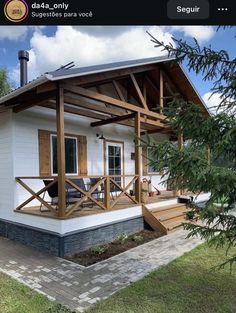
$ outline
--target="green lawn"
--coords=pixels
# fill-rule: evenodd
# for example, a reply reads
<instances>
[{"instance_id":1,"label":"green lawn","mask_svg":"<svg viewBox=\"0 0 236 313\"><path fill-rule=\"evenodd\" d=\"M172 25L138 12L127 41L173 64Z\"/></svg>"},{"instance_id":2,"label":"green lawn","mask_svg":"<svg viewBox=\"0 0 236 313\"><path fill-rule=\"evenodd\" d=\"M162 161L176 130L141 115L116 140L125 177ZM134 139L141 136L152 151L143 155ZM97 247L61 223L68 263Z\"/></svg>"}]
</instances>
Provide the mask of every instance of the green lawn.
<instances>
[{"instance_id":1,"label":"green lawn","mask_svg":"<svg viewBox=\"0 0 236 313\"><path fill-rule=\"evenodd\" d=\"M212 271L211 268L222 262L225 256L224 250L216 250L208 247L204 244L167 265L152 273L150 275L125 289L122 290L110 298L103 302L98 304L89 311L89 313L187 313L236 313L236 266L234 266L232 274L230 273L229 268L219 271Z\"/></svg>"},{"instance_id":2,"label":"green lawn","mask_svg":"<svg viewBox=\"0 0 236 313\"><path fill-rule=\"evenodd\" d=\"M225 258L224 250L216 250L208 247L204 244L166 266L161 268L138 282L122 290L107 300L98 304L87 312L92 313L198 313L236 313L236 265L231 275L229 268L219 271L212 271L211 268L221 262ZM67 313L72 312L54 303L49 301L43 296L36 293L14 280L5 275L0 273L0 313Z\"/></svg>"},{"instance_id":3,"label":"green lawn","mask_svg":"<svg viewBox=\"0 0 236 313\"><path fill-rule=\"evenodd\" d=\"M33 291L27 287L17 282L16 280L12 279L4 274L0 273L0 313L63 313L72 312L67 310L61 306L55 303L50 301L44 296L37 293Z\"/></svg>"}]
</instances>

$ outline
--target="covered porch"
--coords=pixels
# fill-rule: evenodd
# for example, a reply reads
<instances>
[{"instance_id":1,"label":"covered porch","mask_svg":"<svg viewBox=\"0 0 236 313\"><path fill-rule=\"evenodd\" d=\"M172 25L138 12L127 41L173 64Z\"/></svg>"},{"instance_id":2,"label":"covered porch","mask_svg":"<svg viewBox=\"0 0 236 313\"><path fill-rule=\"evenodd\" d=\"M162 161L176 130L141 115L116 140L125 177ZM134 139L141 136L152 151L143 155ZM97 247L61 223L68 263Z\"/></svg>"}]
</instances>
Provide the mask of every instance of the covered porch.
<instances>
[{"instance_id":1,"label":"covered porch","mask_svg":"<svg viewBox=\"0 0 236 313\"><path fill-rule=\"evenodd\" d=\"M163 114L164 96L168 94L166 84L173 89L174 85L163 68L156 65L137 67L116 72L82 77L65 79L54 82L48 82L39 86L23 95L19 95L17 104L13 108L14 113L19 113L35 106L56 112L56 129L54 133L56 138L57 170L56 174L51 171L46 173L44 166L40 164L40 176L16 176L16 182L29 193L30 197L17 205L14 212L36 214L61 219L65 219L92 212L112 210L134 206L142 203L141 195L142 191L141 181L143 177L142 169L142 151L140 139L142 135L159 133L164 134L170 139L179 140L179 147L183 144L182 136L177 137L166 125L166 118ZM133 158L134 162L134 172L131 176L124 173L117 175L110 175L109 170L105 169L103 173L89 176L85 164L90 157L85 149L80 151L80 175L69 176L66 169L65 124L65 113L87 117L97 120L90 123L90 127L102 129L106 125L112 125L116 124L131 128L133 134L134 148ZM50 195L50 189L56 189L56 205L45 200L45 193ZM45 185L41 189L33 190L28 182L36 179ZM78 180L92 180L96 182L82 189ZM159 103L155 108L150 107L153 99ZM149 200L154 202L159 200L153 197ZM68 190L71 190L74 196L69 195ZM29 204L36 201L38 205ZM48 181L47 186L44 181Z\"/></svg>"},{"instance_id":2,"label":"covered porch","mask_svg":"<svg viewBox=\"0 0 236 313\"><path fill-rule=\"evenodd\" d=\"M143 178L149 177L147 152L143 155L140 138L146 134L157 134L165 136L166 140L173 140L178 141L179 149L183 148L183 136L175 134L166 123L166 117L163 113L164 107L168 107L168 98L173 94L177 94L181 97L198 102L202 105L198 96L179 65L171 60L165 60L154 58L147 61L139 60L126 64L126 62L79 69L70 69L64 68L47 74L27 84L14 92L14 97L10 94L2 98L5 108L10 108L17 115L36 107L45 110L45 117L53 112L55 125L53 130L42 130L38 125L39 159L39 174L32 170L33 175L25 176L20 167L19 171L22 175L15 175L16 186L30 195L18 196L19 200L14 209L17 212L40 214L60 219L72 218L90 204L97 210L107 211L128 206L138 205L142 203L141 195L142 189L141 182ZM99 139L103 139L103 128L110 125L110 131L113 136L113 126L118 125L119 127L130 128L132 133L133 151L130 156L134 163L133 169L128 174L120 169L116 171L119 165L111 170L107 167L91 172L87 171L87 163L92 155L87 151L86 136L68 134L66 130L65 114L74 116L74 122L80 132L80 117L84 117L84 121L88 121L88 128L100 131ZM76 148L79 152L79 164L71 176L67 169L67 152L65 138L73 136L77 144ZM45 193L49 194L50 189L56 190L56 204L46 200ZM78 180L93 180L94 183L82 189ZM40 185L29 184L29 181L40 181ZM106 164L110 156L104 156ZM146 165L142 164L142 159L146 159ZM147 167L145 174L143 167ZM155 197L149 200L156 201ZM71 191L74 197L70 196ZM152 173L153 177L157 173ZM27 129L27 125L23 126Z\"/></svg>"}]
</instances>

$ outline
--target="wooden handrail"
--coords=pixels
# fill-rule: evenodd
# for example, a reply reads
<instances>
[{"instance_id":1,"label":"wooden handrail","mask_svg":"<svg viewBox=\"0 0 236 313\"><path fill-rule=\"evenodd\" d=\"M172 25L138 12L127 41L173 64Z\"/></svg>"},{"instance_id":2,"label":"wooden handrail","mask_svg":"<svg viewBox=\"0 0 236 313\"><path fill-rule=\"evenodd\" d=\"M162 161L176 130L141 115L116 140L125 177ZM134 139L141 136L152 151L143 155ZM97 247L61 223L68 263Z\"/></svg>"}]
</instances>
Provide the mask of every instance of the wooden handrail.
<instances>
[{"instance_id":1,"label":"wooden handrail","mask_svg":"<svg viewBox=\"0 0 236 313\"><path fill-rule=\"evenodd\" d=\"M75 176L67 175L66 178L69 179L87 178L95 178L118 177L130 177L139 176L134 174L120 175L106 175L100 174L102 175L91 175ZM18 176L14 178L16 179L53 179L57 178L57 175L53 176Z\"/></svg>"},{"instance_id":2,"label":"wooden handrail","mask_svg":"<svg viewBox=\"0 0 236 313\"><path fill-rule=\"evenodd\" d=\"M129 195L127 191L130 186L137 180L137 177L134 177L128 184L128 185L123 188L112 179L110 179L113 184L118 188L119 188L121 192L119 196L117 196L117 197L113 202L110 207L113 208L116 203L118 202L122 195L126 195L129 198L135 203L137 204L138 202L134 199L133 199L131 195Z\"/></svg>"},{"instance_id":3,"label":"wooden handrail","mask_svg":"<svg viewBox=\"0 0 236 313\"><path fill-rule=\"evenodd\" d=\"M14 210L21 210L25 205L29 203L33 200L36 199L40 202L51 211L55 212L56 210L50 205L40 197L40 193L41 194L44 192L57 182L57 178L55 179L46 186L41 189L36 193L28 186L18 178L16 178L16 181L29 192L29 193L33 195L25 201Z\"/></svg>"},{"instance_id":4,"label":"wooden handrail","mask_svg":"<svg viewBox=\"0 0 236 313\"><path fill-rule=\"evenodd\" d=\"M79 201L74 204L70 210L66 212L66 216L67 216L71 215L73 211L74 211L85 201L89 198L90 200L103 209L106 210L106 207L100 203L94 198L93 199L92 193L104 182L106 178L103 178L94 185L89 191L85 191L75 184L68 179L65 181L78 191L85 195L79 200Z\"/></svg>"},{"instance_id":5,"label":"wooden handrail","mask_svg":"<svg viewBox=\"0 0 236 313\"><path fill-rule=\"evenodd\" d=\"M71 207L71 204L65 208L65 213L64 218L68 217L84 203L88 199L93 203L102 209L107 210L112 209L119 200L123 195L127 196L132 202L137 203L136 199L129 194L128 190L137 180L139 178L138 175L133 175L102 175L80 176L67 176L66 181L67 185L69 185L82 195ZM18 183L32 195L31 197L26 200L15 209L16 211L20 210L33 200L36 199L48 209L56 215L58 215L58 211L53 206L48 203L42 198L39 196L46 191L58 181L58 177L52 176L29 176L25 177L21 177L17 177L15 178ZM27 180L36 179L52 179L52 181L46 186L35 192L22 180ZM80 178L100 178L89 190L85 190L79 187L73 180ZM94 196L94 194L100 185L104 186L103 190L104 194L103 201L98 201ZM122 187L116 182L115 178L120 178L122 177L130 177L132 178L127 185ZM111 200L111 184L115 186L120 193L115 199Z\"/></svg>"}]
</instances>

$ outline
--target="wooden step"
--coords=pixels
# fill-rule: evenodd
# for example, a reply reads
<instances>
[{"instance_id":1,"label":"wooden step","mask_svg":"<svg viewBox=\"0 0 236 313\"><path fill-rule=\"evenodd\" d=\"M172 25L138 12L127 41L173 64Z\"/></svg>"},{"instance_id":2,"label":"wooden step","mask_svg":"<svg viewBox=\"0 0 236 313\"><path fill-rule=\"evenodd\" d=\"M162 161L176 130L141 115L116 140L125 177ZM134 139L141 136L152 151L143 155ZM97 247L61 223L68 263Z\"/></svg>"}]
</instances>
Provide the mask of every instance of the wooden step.
<instances>
[{"instance_id":1,"label":"wooden step","mask_svg":"<svg viewBox=\"0 0 236 313\"><path fill-rule=\"evenodd\" d=\"M186 223L186 220L185 219L181 219L183 220L171 221L163 222L163 224L169 233L169 231L171 231L176 230L181 227L183 223Z\"/></svg>"},{"instance_id":2,"label":"wooden step","mask_svg":"<svg viewBox=\"0 0 236 313\"><path fill-rule=\"evenodd\" d=\"M171 220L163 222L162 223L166 228L168 232L176 230L180 228L181 226L182 228L183 223L193 223L193 224L197 223L197 218L192 219L194 220L189 220L185 219L173 221L174 220Z\"/></svg>"},{"instance_id":3,"label":"wooden step","mask_svg":"<svg viewBox=\"0 0 236 313\"><path fill-rule=\"evenodd\" d=\"M158 230L165 234L167 234L167 230L164 225L160 222L158 220L152 213L150 210L148 210L143 204L142 208L142 212L144 219L154 230Z\"/></svg>"},{"instance_id":4,"label":"wooden step","mask_svg":"<svg viewBox=\"0 0 236 313\"><path fill-rule=\"evenodd\" d=\"M163 218L158 219L161 223L165 223L170 222L170 223L176 221L181 221L186 220L186 214L184 213L180 214L178 214L166 217L162 219Z\"/></svg>"},{"instance_id":5,"label":"wooden step","mask_svg":"<svg viewBox=\"0 0 236 313\"><path fill-rule=\"evenodd\" d=\"M186 219L186 213L191 210L185 205L187 204L173 204L175 205L162 206L164 207L153 209L155 210L148 210L146 206L144 204L143 207L143 215L144 219L154 230L158 230L166 234L170 232L174 231L181 227L183 223L190 223L190 221Z\"/></svg>"},{"instance_id":6,"label":"wooden step","mask_svg":"<svg viewBox=\"0 0 236 313\"><path fill-rule=\"evenodd\" d=\"M179 210L168 212L170 211L158 212L157 212L153 214L159 221L163 221L170 220L174 218L179 217L185 218L186 214L189 210L190 209L184 208L177 209Z\"/></svg>"},{"instance_id":7,"label":"wooden step","mask_svg":"<svg viewBox=\"0 0 236 313\"><path fill-rule=\"evenodd\" d=\"M187 208L186 204L178 203L176 204L174 204L165 206L152 209L151 210L152 213L160 212L169 211L174 211L179 209L180 208Z\"/></svg>"}]
</instances>

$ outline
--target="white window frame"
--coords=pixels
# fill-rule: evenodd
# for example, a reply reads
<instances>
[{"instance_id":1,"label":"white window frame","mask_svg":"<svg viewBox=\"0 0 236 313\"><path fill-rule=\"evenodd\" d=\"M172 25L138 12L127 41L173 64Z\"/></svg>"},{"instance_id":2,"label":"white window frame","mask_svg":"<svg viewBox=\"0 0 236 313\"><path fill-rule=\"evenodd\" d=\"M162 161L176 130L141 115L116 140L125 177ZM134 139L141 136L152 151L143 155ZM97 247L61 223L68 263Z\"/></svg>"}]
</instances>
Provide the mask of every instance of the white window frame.
<instances>
[{"instance_id":1,"label":"white window frame","mask_svg":"<svg viewBox=\"0 0 236 313\"><path fill-rule=\"evenodd\" d=\"M64 136L65 140L66 138L75 139L76 141L76 166L77 172L75 173L66 173L66 175L74 176L78 176L79 171L78 164L78 138L74 136ZM51 162L51 172L52 176L56 176L59 174L57 173L53 173L53 137L56 137L57 139L57 135L55 134L50 134L50 146Z\"/></svg>"}]
</instances>

